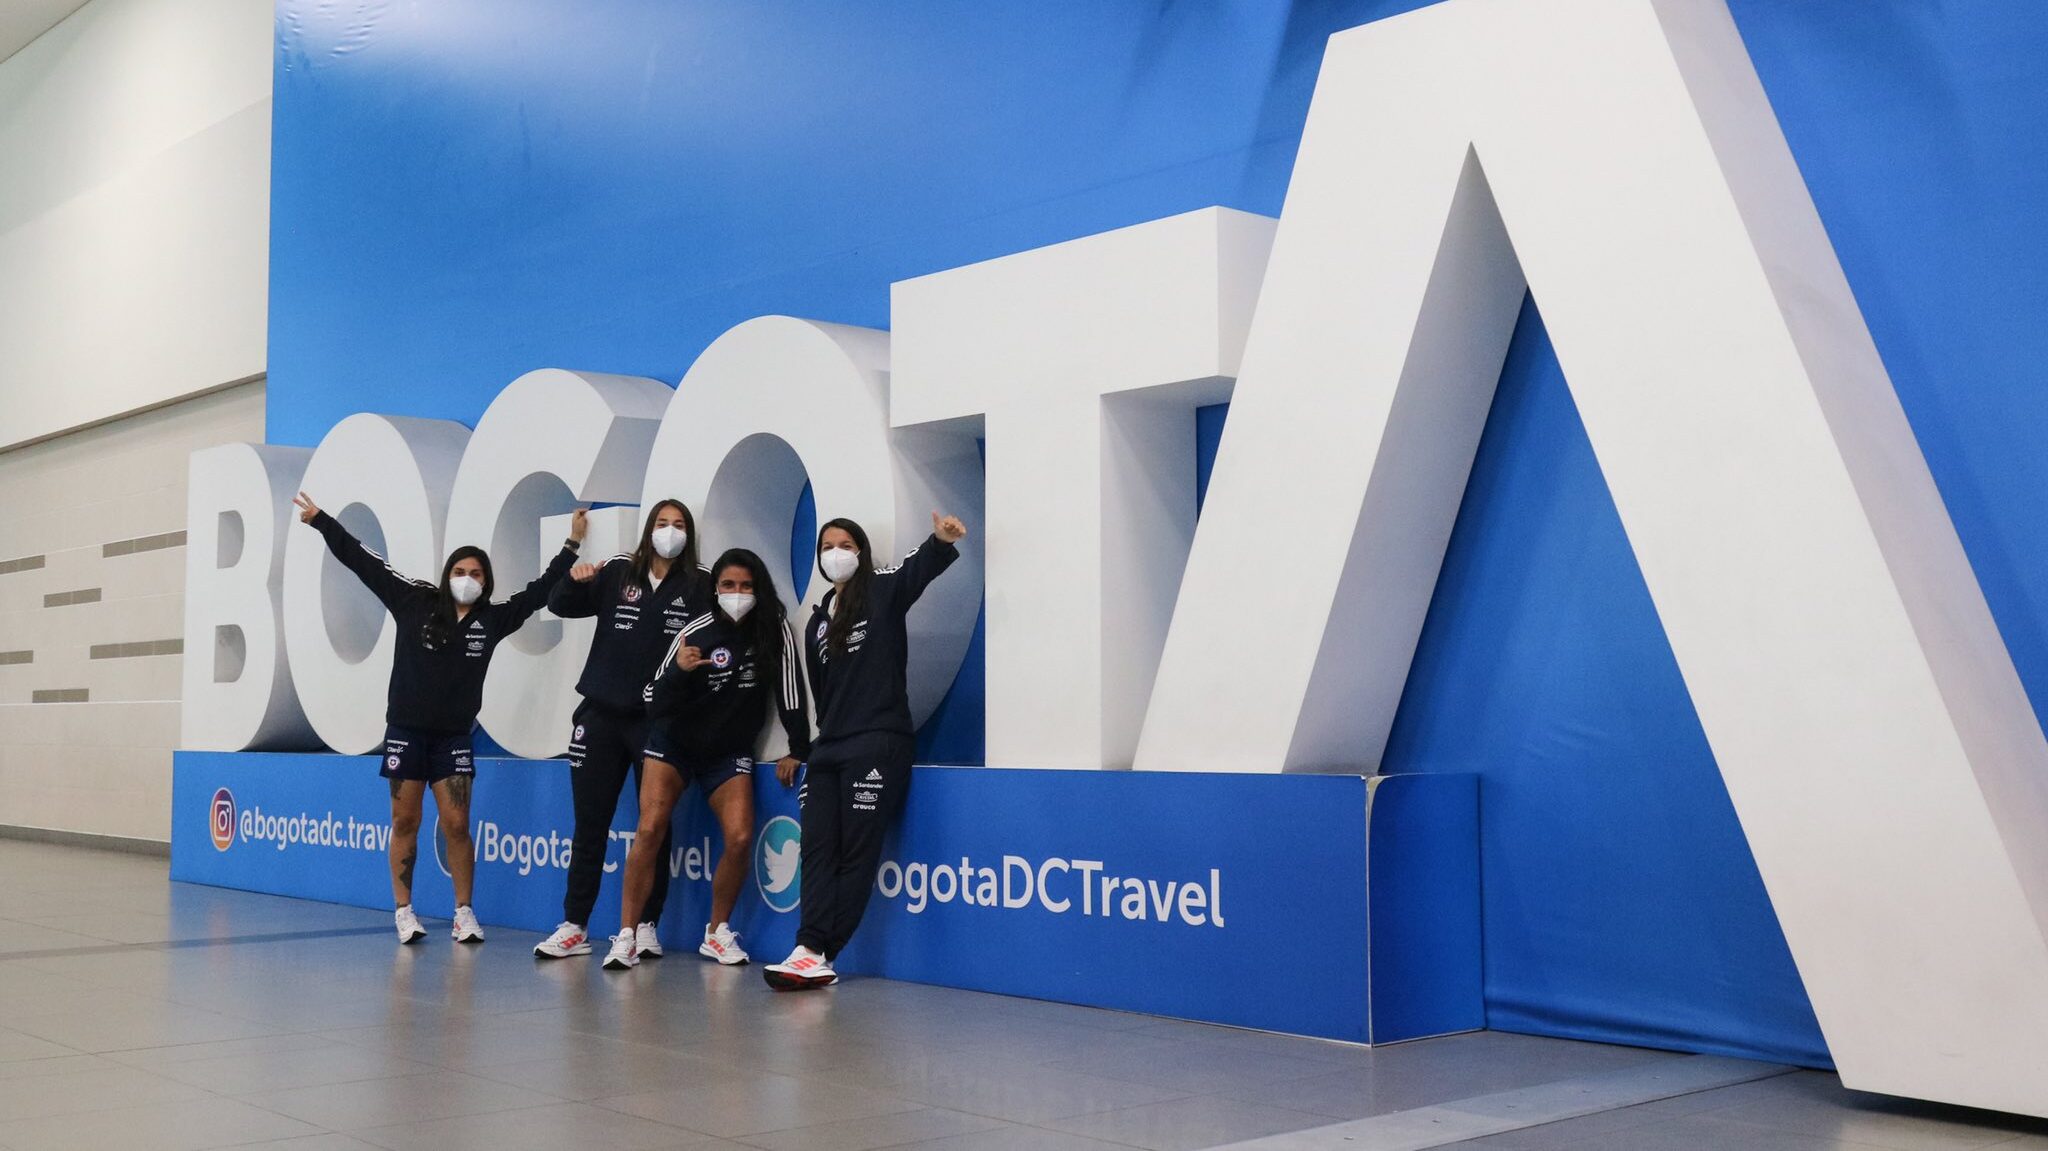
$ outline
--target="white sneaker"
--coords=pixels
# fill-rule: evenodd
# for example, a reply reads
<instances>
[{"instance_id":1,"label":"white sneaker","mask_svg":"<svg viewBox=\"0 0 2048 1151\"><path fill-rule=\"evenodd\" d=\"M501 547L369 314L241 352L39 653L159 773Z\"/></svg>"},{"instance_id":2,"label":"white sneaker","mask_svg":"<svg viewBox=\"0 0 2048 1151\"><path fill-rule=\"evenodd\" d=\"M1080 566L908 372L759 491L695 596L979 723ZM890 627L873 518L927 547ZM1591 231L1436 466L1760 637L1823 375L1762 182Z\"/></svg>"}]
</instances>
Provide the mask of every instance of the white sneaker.
<instances>
[{"instance_id":1,"label":"white sneaker","mask_svg":"<svg viewBox=\"0 0 2048 1151\"><path fill-rule=\"evenodd\" d=\"M835 982L837 977L825 956L799 945L784 962L764 967L764 976L770 987L778 991L801 990L825 987Z\"/></svg>"},{"instance_id":2,"label":"white sneaker","mask_svg":"<svg viewBox=\"0 0 2048 1151\"><path fill-rule=\"evenodd\" d=\"M729 924L721 923L714 928L707 925L703 941L700 945L699 954L716 961L722 965L743 965L749 962L750 956L739 946L737 934L731 931Z\"/></svg>"},{"instance_id":3,"label":"white sneaker","mask_svg":"<svg viewBox=\"0 0 2048 1151\"><path fill-rule=\"evenodd\" d=\"M472 908L466 905L456 907L450 936L458 943L481 943L484 939L484 934Z\"/></svg>"},{"instance_id":4,"label":"white sneaker","mask_svg":"<svg viewBox=\"0 0 2048 1151\"><path fill-rule=\"evenodd\" d=\"M424 938L427 934L410 905L396 909L395 916L396 931L401 944L412 944Z\"/></svg>"},{"instance_id":5,"label":"white sneaker","mask_svg":"<svg viewBox=\"0 0 2048 1151\"><path fill-rule=\"evenodd\" d=\"M637 966L639 959L636 946L636 934L634 930L622 929L616 936L612 937L610 949L603 963L603 967L610 970L624 970Z\"/></svg>"},{"instance_id":6,"label":"white sneaker","mask_svg":"<svg viewBox=\"0 0 2048 1151\"><path fill-rule=\"evenodd\" d=\"M657 925L653 922L641 922L635 930L637 952L641 958L661 958L664 953L658 935Z\"/></svg>"},{"instance_id":7,"label":"white sneaker","mask_svg":"<svg viewBox=\"0 0 2048 1151\"><path fill-rule=\"evenodd\" d=\"M592 948L584 927L564 921L552 935L535 946L534 953L537 957L558 958L591 954Z\"/></svg>"}]
</instances>

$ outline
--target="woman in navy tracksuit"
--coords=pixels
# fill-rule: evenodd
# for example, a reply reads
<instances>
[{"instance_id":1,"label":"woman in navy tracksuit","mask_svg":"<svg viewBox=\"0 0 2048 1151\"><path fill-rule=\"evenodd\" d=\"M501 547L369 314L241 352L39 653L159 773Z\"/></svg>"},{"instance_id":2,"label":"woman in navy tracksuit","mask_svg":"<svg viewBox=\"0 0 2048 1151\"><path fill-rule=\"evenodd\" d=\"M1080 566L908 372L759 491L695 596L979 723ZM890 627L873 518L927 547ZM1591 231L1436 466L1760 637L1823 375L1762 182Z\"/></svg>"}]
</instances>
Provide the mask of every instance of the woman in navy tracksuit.
<instances>
[{"instance_id":1,"label":"woman in navy tracksuit","mask_svg":"<svg viewBox=\"0 0 2048 1151\"><path fill-rule=\"evenodd\" d=\"M387 725L382 773L390 782L392 826L389 852L397 932L402 943L413 943L426 935L412 908L412 885L425 790L434 791L441 830L447 838L456 905L452 936L458 942L480 942L484 938L471 903L475 860L468 824L474 767L471 736L481 704L485 676L496 646L543 606L552 587L568 572L587 527L583 510L575 512L570 537L540 577L502 603L489 600L494 581L487 553L473 546L458 547L445 562L438 585L403 577L300 491L295 500L303 521L320 532L331 552L379 598L396 622L398 639L388 694Z\"/></svg>"},{"instance_id":2,"label":"woman in navy tracksuit","mask_svg":"<svg viewBox=\"0 0 2048 1151\"><path fill-rule=\"evenodd\" d=\"M968 533L960 519L933 513L933 534L894 568L875 570L864 530L851 520L833 519L820 530L818 568L833 587L818 603L804 631L818 729L801 792L801 915L796 947L787 960L763 969L769 985L781 991L823 987L837 981L831 962L852 937L865 911L888 825L903 806L910 780L914 741L906 687L907 613L926 587L959 556L955 544ZM794 765L777 771L786 784L794 777Z\"/></svg>"},{"instance_id":3,"label":"woman in navy tracksuit","mask_svg":"<svg viewBox=\"0 0 2048 1151\"><path fill-rule=\"evenodd\" d=\"M637 931L642 904L665 857L653 850L667 830L679 795L693 782L702 789L723 833L723 850L712 880L712 904L698 953L727 966L749 961L728 921L750 868L754 821L751 775L770 705L778 712L789 744L778 771L792 774L810 746L795 644L767 567L753 551L736 548L723 553L712 567L712 597L676 638L647 691L648 738L642 783L640 827L628 855L622 895L622 924L603 965L624 970L638 964Z\"/></svg>"},{"instance_id":4,"label":"woman in navy tracksuit","mask_svg":"<svg viewBox=\"0 0 2048 1151\"><path fill-rule=\"evenodd\" d=\"M539 958L562 958L591 952L587 925L599 891L611 825L629 769L638 774L648 734L643 692L671 645L705 597L709 577L699 564L693 517L680 501L662 500L647 513L637 548L594 565L578 564L550 595L548 608L561 618L596 618L597 624L577 691L583 698L574 714L569 751L575 825L560 927L533 949ZM658 957L661 952L656 926L664 907L671 871L665 866L656 868L636 932L641 955ZM667 828L663 825L660 858L668 858Z\"/></svg>"}]
</instances>

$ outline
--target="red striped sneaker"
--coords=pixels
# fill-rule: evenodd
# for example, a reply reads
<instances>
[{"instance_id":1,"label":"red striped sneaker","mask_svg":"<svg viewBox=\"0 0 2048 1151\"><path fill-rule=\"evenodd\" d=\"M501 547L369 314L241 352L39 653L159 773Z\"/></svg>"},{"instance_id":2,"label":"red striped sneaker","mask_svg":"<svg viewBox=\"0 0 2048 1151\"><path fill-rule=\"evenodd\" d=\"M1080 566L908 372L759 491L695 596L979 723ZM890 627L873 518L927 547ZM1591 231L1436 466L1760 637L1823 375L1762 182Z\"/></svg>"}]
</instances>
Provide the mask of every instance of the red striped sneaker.
<instances>
[{"instance_id":1,"label":"red striped sneaker","mask_svg":"<svg viewBox=\"0 0 2048 1151\"><path fill-rule=\"evenodd\" d=\"M799 944L784 962L767 966L763 969L765 978L770 987L779 991L803 990L826 987L836 982L837 976L825 956Z\"/></svg>"},{"instance_id":2,"label":"red striped sneaker","mask_svg":"<svg viewBox=\"0 0 2048 1151\"><path fill-rule=\"evenodd\" d=\"M546 939L536 945L533 951L538 958L562 958L590 954L592 950L591 944L585 928L580 925L564 922Z\"/></svg>"},{"instance_id":3,"label":"red striped sneaker","mask_svg":"<svg viewBox=\"0 0 2048 1151\"><path fill-rule=\"evenodd\" d=\"M750 957L739 945L738 937L725 922L714 927L707 925L704 937L699 949L700 955L727 966L748 964Z\"/></svg>"},{"instance_id":4,"label":"red striped sneaker","mask_svg":"<svg viewBox=\"0 0 2048 1151\"><path fill-rule=\"evenodd\" d=\"M639 961L634 930L627 928L620 931L612 940L610 949L603 963L604 968L610 970L625 970L637 966Z\"/></svg>"}]
</instances>

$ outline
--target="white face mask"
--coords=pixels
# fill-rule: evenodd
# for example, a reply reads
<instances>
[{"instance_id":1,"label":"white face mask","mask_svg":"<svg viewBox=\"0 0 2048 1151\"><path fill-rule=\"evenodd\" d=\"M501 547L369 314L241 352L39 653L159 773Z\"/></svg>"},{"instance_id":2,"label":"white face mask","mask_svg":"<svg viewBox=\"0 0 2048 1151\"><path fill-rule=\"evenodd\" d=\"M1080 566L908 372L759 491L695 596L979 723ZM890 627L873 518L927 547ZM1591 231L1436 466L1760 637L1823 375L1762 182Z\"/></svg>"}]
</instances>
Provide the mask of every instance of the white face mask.
<instances>
[{"instance_id":1,"label":"white face mask","mask_svg":"<svg viewBox=\"0 0 2048 1151\"><path fill-rule=\"evenodd\" d=\"M859 556L856 551L840 548L831 548L821 553L820 566L828 580L836 584L847 580L857 570L859 563Z\"/></svg>"},{"instance_id":2,"label":"white face mask","mask_svg":"<svg viewBox=\"0 0 2048 1151\"><path fill-rule=\"evenodd\" d=\"M651 535L650 541L656 553L665 559L673 559L683 551L687 543L688 535L682 528L674 525L664 525L654 529Z\"/></svg>"},{"instance_id":3,"label":"white face mask","mask_svg":"<svg viewBox=\"0 0 2048 1151\"><path fill-rule=\"evenodd\" d=\"M465 575L453 577L450 582L450 590L453 597L458 604L465 606L473 605L481 596L483 589L482 583L473 577Z\"/></svg>"},{"instance_id":4,"label":"white face mask","mask_svg":"<svg viewBox=\"0 0 2048 1151\"><path fill-rule=\"evenodd\" d=\"M744 618L755 605L756 597L749 593L721 593L716 597L720 607L730 619L737 622Z\"/></svg>"}]
</instances>

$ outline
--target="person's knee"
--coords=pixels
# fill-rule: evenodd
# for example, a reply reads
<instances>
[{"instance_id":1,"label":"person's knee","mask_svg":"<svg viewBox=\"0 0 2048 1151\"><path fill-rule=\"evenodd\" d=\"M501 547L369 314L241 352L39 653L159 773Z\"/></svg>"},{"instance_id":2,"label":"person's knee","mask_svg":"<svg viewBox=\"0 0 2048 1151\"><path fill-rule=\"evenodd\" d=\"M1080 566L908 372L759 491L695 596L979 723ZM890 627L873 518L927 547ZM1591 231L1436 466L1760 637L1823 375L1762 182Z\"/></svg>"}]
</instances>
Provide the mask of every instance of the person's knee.
<instances>
[{"instance_id":1,"label":"person's knee","mask_svg":"<svg viewBox=\"0 0 2048 1151\"><path fill-rule=\"evenodd\" d=\"M670 821L670 812L656 809L650 809L642 813L636 836L635 845L645 842L650 850L659 847L667 834Z\"/></svg>"},{"instance_id":2,"label":"person's knee","mask_svg":"<svg viewBox=\"0 0 2048 1151\"><path fill-rule=\"evenodd\" d=\"M438 819L440 830L451 843L460 844L468 842L470 837L468 811L464 810L444 810L438 813Z\"/></svg>"},{"instance_id":3,"label":"person's knee","mask_svg":"<svg viewBox=\"0 0 2048 1151\"><path fill-rule=\"evenodd\" d=\"M751 821L735 821L725 825L723 829L725 858L736 858L744 864L750 860L754 833Z\"/></svg>"},{"instance_id":4,"label":"person's knee","mask_svg":"<svg viewBox=\"0 0 2048 1151\"><path fill-rule=\"evenodd\" d=\"M417 834L421 824L422 817L420 811L394 809L392 816L392 832L395 837L409 837Z\"/></svg>"}]
</instances>

